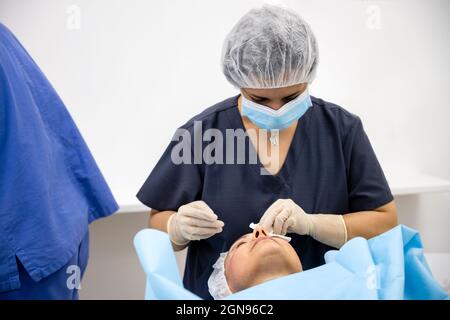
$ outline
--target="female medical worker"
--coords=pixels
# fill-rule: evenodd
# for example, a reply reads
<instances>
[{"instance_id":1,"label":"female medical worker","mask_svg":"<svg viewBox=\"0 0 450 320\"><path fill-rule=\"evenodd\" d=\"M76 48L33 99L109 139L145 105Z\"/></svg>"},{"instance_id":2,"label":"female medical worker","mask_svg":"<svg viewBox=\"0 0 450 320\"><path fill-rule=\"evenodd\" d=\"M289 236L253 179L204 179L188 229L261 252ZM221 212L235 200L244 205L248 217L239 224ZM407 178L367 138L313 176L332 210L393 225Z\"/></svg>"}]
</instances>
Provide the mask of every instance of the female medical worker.
<instances>
[{"instance_id":1,"label":"female medical worker","mask_svg":"<svg viewBox=\"0 0 450 320\"><path fill-rule=\"evenodd\" d=\"M200 113L181 127L186 138L190 135L192 149L182 153L186 158L197 153L196 134L215 128L226 138L226 129L253 131L261 134L250 135L250 146L258 155L256 163L249 163L249 155L244 163L235 161L235 148L223 148L223 158L218 161L186 161L181 164L173 159L174 151L179 149L179 140L175 137L137 194L141 202L152 208L149 226L168 232L175 251L188 246L184 283L185 287L204 298L212 298L208 292L207 280L220 253L228 248L241 235L249 232L249 223L257 222L277 233L291 233L293 246L298 254L305 270L324 264L324 253L333 248L338 248L351 238L359 236L370 238L397 225L396 209L390 189L359 117L339 106L308 95L308 84L313 81L318 64L317 42L309 26L294 11L280 7L267 5L247 12L231 31L224 43L222 61L223 72L230 83L240 90L240 94L222 101ZM204 136L202 147L209 140L216 140ZM260 133L263 129L272 130L266 135Z\"/></svg>"},{"instance_id":2,"label":"female medical worker","mask_svg":"<svg viewBox=\"0 0 450 320\"><path fill-rule=\"evenodd\" d=\"M9 299L77 299L81 280L87 264L89 244L88 223L117 211L117 205L103 177L70 115L59 97L37 65L10 31L0 23L0 300Z\"/></svg>"}]
</instances>

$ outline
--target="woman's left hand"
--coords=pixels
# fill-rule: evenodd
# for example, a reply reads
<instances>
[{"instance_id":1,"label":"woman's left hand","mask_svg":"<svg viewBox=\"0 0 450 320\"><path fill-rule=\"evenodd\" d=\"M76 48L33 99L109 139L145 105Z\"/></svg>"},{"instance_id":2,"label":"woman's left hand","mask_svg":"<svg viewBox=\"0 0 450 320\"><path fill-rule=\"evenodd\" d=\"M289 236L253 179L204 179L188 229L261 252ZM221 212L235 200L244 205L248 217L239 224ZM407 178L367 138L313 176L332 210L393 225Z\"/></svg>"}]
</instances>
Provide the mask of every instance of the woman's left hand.
<instances>
[{"instance_id":1,"label":"woman's left hand","mask_svg":"<svg viewBox=\"0 0 450 320\"><path fill-rule=\"evenodd\" d=\"M279 199L272 204L266 211L258 224L269 230L272 229L272 233L284 235L287 233L296 233L300 235L306 235L310 234L312 226L311 217L299 206L291 199Z\"/></svg>"}]
</instances>

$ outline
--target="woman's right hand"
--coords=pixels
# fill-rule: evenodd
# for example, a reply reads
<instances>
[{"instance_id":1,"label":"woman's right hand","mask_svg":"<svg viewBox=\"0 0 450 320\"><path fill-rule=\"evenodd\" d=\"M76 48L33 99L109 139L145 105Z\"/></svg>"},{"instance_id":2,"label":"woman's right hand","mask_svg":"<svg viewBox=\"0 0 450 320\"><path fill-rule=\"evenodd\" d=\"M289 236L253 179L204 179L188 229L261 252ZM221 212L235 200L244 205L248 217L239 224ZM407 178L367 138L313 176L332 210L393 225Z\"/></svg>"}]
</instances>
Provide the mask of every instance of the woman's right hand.
<instances>
[{"instance_id":1,"label":"woman's right hand","mask_svg":"<svg viewBox=\"0 0 450 320\"><path fill-rule=\"evenodd\" d=\"M218 220L218 216L213 211L204 201L195 201L180 207L177 212L170 216L167 223L167 231L171 240L174 244L182 246L185 245L192 240L199 240L208 238L214 235L214 234L222 232L224 224L222 221Z\"/></svg>"}]
</instances>

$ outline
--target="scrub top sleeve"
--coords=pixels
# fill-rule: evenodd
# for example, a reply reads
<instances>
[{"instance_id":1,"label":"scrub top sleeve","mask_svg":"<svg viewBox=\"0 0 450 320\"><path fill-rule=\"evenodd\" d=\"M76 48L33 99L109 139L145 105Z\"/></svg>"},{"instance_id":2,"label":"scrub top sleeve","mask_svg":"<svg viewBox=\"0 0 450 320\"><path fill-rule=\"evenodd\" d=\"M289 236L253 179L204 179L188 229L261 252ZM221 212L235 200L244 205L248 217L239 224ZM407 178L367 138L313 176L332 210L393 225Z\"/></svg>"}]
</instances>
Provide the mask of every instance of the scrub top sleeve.
<instances>
[{"instance_id":1,"label":"scrub top sleeve","mask_svg":"<svg viewBox=\"0 0 450 320\"><path fill-rule=\"evenodd\" d=\"M158 211L170 210L177 211L180 206L201 199L202 187L202 182L200 170L200 165L192 163L188 164L176 164L172 161L171 154L173 148L179 141L172 141L167 148L139 191L136 196L142 203L149 207Z\"/></svg>"},{"instance_id":2,"label":"scrub top sleeve","mask_svg":"<svg viewBox=\"0 0 450 320\"><path fill-rule=\"evenodd\" d=\"M344 148L347 159L347 175L349 210L353 212L373 210L393 200L393 196L387 181L366 133L359 117L356 117L356 122L348 134Z\"/></svg>"}]
</instances>

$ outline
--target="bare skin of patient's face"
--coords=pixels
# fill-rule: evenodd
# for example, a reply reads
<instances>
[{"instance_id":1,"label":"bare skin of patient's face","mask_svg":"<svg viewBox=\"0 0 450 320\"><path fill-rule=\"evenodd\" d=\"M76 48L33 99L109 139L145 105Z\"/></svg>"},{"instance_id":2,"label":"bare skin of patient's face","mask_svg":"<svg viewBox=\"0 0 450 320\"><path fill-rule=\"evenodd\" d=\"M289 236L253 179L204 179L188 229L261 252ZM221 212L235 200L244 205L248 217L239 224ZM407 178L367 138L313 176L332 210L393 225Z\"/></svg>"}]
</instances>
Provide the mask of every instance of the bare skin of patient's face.
<instances>
[{"instance_id":1,"label":"bare skin of patient's face","mask_svg":"<svg viewBox=\"0 0 450 320\"><path fill-rule=\"evenodd\" d=\"M280 238L268 236L268 232L261 227L257 226L252 233L246 234L240 238L232 245L224 262L225 270L225 274L229 288L233 293L282 276L302 271L302 266L299 257L293 248L287 241Z\"/></svg>"}]
</instances>

